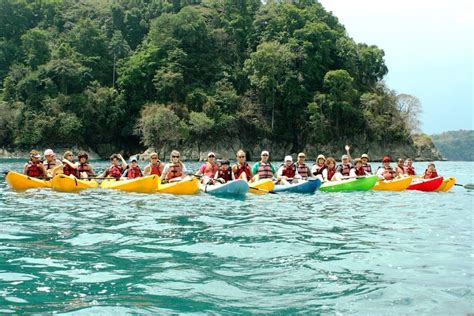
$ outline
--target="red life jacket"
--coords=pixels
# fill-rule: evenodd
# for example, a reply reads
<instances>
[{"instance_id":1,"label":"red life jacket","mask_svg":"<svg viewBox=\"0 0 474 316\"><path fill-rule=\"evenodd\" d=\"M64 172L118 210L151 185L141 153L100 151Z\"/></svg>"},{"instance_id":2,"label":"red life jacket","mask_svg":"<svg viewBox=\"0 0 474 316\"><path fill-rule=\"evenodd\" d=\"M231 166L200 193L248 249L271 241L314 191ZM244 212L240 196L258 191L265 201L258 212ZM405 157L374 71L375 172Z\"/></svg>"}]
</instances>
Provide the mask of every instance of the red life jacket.
<instances>
[{"instance_id":1,"label":"red life jacket","mask_svg":"<svg viewBox=\"0 0 474 316\"><path fill-rule=\"evenodd\" d=\"M327 180L331 181L336 172L336 168L331 169L327 168Z\"/></svg>"},{"instance_id":2,"label":"red life jacket","mask_svg":"<svg viewBox=\"0 0 474 316\"><path fill-rule=\"evenodd\" d=\"M310 173L309 168L304 162L301 166L299 163L297 167L298 173L303 179L309 178L308 177Z\"/></svg>"},{"instance_id":3,"label":"red life jacket","mask_svg":"<svg viewBox=\"0 0 474 316\"><path fill-rule=\"evenodd\" d=\"M170 164L169 167L166 177L167 180L170 180L174 178L180 177L183 175L181 163L176 165L174 164Z\"/></svg>"},{"instance_id":4,"label":"red life jacket","mask_svg":"<svg viewBox=\"0 0 474 316\"><path fill-rule=\"evenodd\" d=\"M273 172L270 163L259 162L259 166L257 172L259 179L262 179L273 178Z\"/></svg>"},{"instance_id":5,"label":"red life jacket","mask_svg":"<svg viewBox=\"0 0 474 316\"><path fill-rule=\"evenodd\" d=\"M432 179L438 177L438 174L436 170L432 171L431 171L428 169L425 170L424 179Z\"/></svg>"},{"instance_id":6,"label":"red life jacket","mask_svg":"<svg viewBox=\"0 0 474 316\"><path fill-rule=\"evenodd\" d=\"M341 172L342 176L349 176L350 174L351 165L349 164L342 164L340 165L339 165L338 169L340 169L340 174Z\"/></svg>"},{"instance_id":7,"label":"red life jacket","mask_svg":"<svg viewBox=\"0 0 474 316\"><path fill-rule=\"evenodd\" d=\"M117 165L112 165L107 171L107 176L109 176L118 179L122 176L123 170L123 169L120 165L116 166Z\"/></svg>"},{"instance_id":8,"label":"red life jacket","mask_svg":"<svg viewBox=\"0 0 474 316\"><path fill-rule=\"evenodd\" d=\"M405 169L405 173L410 176L414 176L415 174L415 170L413 166L409 167L405 166L404 169Z\"/></svg>"},{"instance_id":9,"label":"red life jacket","mask_svg":"<svg viewBox=\"0 0 474 316\"><path fill-rule=\"evenodd\" d=\"M220 169L219 168L218 174L218 178L221 178L227 182L232 180L232 169L230 168L228 168L224 171L223 171Z\"/></svg>"},{"instance_id":10,"label":"red life jacket","mask_svg":"<svg viewBox=\"0 0 474 316\"><path fill-rule=\"evenodd\" d=\"M247 177L248 181L251 177L251 171L249 165L245 162L243 166L239 164L237 164L237 170L234 174L236 179L239 179L242 173L245 173Z\"/></svg>"},{"instance_id":11,"label":"red life jacket","mask_svg":"<svg viewBox=\"0 0 474 316\"><path fill-rule=\"evenodd\" d=\"M31 161L29 161L27 165L27 176L32 177L40 177L44 175L43 172L42 168L40 168L38 164Z\"/></svg>"},{"instance_id":12,"label":"red life jacket","mask_svg":"<svg viewBox=\"0 0 474 316\"><path fill-rule=\"evenodd\" d=\"M328 167L323 163L322 165L318 164L314 164L316 165L316 172L313 172L313 175L317 176L318 175L322 175L322 171Z\"/></svg>"},{"instance_id":13,"label":"red life jacket","mask_svg":"<svg viewBox=\"0 0 474 316\"><path fill-rule=\"evenodd\" d=\"M365 164L367 165L363 165L362 168L365 170L366 174L372 174L372 169L370 164Z\"/></svg>"},{"instance_id":14,"label":"red life jacket","mask_svg":"<svg viewBox=\"0 0 474 316\"><path fill-rule=\"evenodd\" d=\"M149 166L150 168L150 175L156 175L161 176L162 173L160 169L161 161L157 161L159 162L156 164L154 164L150 163L147 167Z\"/></svg>"},{"instance_id":15,"label":"red life jacket","mask_svg":"<svg viewBox=\"0 0 474 316\"><path fill-rule=\"evenodd\" d=\"M68 175L74 175L75 177L79 177L79 173L77 169L72 168L71 166L66 163L63 163L63 171L64 175L70 176Z\"/></svg>"},{"instance_id":16,"label":"red life jacket","mask_svg":"<svg viewBox=\"0 0 474 316\"><path fill-rule=\"evenodd\" d=\"M296 168L295 164L291 164L290 166L282 165L283 166L282 175L288 178L294 178L294 177L296 173Z\"/></svg>"},{"instance_id":17,"label":"red life jacket","mask_svg":"<svg viewBox=\"0 0 474 316\"><path fill-rule=\"evenodd\" d=\"M355 172L356 176L365 176L366 174L366 173L363 167L359 168L356 168L354 167Z\"/></svg>"},{"instance_id":18,"label":"red life jacket","mask_svg":"<svg viewBox=\"0 0 474 316\"><path fill-rule=\"evenodd\" d=\"M136 167L129 167L126 174L127 178L130 179L137 178L142 176L142 173L139 167L138 166Z\"/></svg>"},{"instance_id":19,"label":"red life jacket","mask_svg":"<svg viewBox=\"0 0 474 316\"><path fill-rule=\"evenodd\" d=\"M78 170L79 174L83 172L87 173L88 176L92 175L92 171L90 165L87 163L81 163L78 167L77 172Z\"/></svg>"}]
</instances>

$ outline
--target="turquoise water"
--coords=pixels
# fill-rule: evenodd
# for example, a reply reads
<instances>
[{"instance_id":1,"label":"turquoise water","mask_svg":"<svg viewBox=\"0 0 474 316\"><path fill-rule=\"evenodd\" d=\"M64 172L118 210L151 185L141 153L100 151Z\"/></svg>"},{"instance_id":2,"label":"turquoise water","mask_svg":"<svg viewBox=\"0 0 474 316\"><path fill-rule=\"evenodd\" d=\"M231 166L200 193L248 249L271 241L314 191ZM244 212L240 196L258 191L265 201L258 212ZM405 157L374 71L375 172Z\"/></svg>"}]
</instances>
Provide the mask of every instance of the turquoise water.
<instances>
[{"instance_id":1,"label":"turquoise water","mask_svg":"<svg viewBox=\"0 0 474 316\"><path fill-rule=\"evenodd\" d=\"M75 194L58 193L47 190L33 190L22 193L10 192L2 176L0 180L0 314L21 313L111 314L140 313L150 314L195 313L364 314L465 314L474 311L473 230L473 192L457 186L447 193L400 192L318 193L314 195L250 195L244 200L221 199L206 195L186 196L132 194L97 189ZM458 177L458 183L473 183L473 163L438 162L439 173ZM0 171L20 170L22 164L17 161L1 161ZM420 172L425 164L416 163L415 167Z\"/></svg>"}]
</instances>

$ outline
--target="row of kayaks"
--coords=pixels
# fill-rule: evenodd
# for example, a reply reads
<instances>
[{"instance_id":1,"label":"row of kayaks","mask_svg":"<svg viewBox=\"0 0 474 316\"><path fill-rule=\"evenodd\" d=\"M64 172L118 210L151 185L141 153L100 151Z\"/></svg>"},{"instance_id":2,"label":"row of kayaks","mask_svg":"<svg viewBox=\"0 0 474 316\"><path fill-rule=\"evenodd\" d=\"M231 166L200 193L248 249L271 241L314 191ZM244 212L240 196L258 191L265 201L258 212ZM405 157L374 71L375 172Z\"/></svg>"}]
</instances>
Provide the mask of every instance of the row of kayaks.
<instances>
[{"instance_id":1,"label":"row of kayaks","mask_svg":"<svg viewBox=\"0 0 474 316\"><path fill-rule=\"evenodd\" d=\"M200 191L213 195L228 196L242 196L248 192L256 194L277 193L313 193L318 190L325 192L359 191L376 190L393 191L416 190L428 192L437 191L446 192L454 186L456 179L452 177L445 178L439 177L427 180L409 177L386 181L381 181L375 176L366 176L343 180L321 183L320 179L312 179L294 184L275 185L272 179L264 179L249 184L243 180L230 181L224 184L206 185L200 184L198 178L190 177L178 182L162 184L158 176L153 175L127 180L102 180L100 187L110 189L141 193L155 193L184 194L188 195L195 194ZM43 180L34 178L12 171L7 173L6 180L12 189L22 191L33 188L50 188L56 191L65 192L76 192L86 189L91 189L99 187L99 183L95 180L78 179L74 177L58 174L50 180Z\"/></svg>"}]
</instances>

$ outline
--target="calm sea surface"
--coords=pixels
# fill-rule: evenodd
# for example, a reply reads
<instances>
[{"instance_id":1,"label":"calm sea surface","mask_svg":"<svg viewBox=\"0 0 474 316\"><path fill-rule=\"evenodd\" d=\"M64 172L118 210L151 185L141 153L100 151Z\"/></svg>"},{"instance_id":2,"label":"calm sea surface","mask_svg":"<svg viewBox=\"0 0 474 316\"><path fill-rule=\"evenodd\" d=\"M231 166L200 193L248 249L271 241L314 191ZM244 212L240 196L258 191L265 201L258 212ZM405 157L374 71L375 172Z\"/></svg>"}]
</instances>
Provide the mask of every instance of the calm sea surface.
<instances>
[{"instance_id":1,"label":"calm sea surface","mask_svg":"<svg viewBox=\"0 0 474 316\"><path fill-rule=\"evenodd\" d=\"M313 195L249 195L243 200L223 199L205 195L185 196L132 194L98 189L75 194L58 193L47 190L33 190L22 193L11 192L2 174L9 169L21 170L21 161L2 160L0 167L0 313L122 314L131 313L158 314L190 313L194 314L223 313L251 314L255 313L358 314L410 314L461 315L474 312L474 285L473 192L458 186L446 193L401 192L317 193ZM473 163L437 162L437 169L443 175L457 176L458 183L474 183ZM417 171L424 170L425 163L415 163ZM188 168L198 168L198 163L187 163ZM106 162L96 162L95 166L104 167Z\"/></svg>"}]
</instances>

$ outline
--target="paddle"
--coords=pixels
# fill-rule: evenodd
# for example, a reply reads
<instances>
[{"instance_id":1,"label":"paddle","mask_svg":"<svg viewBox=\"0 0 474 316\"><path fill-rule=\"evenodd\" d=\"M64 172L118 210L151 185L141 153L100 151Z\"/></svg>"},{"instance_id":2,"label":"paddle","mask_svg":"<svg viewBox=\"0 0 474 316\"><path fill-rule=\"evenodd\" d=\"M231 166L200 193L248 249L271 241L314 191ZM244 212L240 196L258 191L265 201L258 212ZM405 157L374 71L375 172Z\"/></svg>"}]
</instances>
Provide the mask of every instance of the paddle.
<instances>
[{"instance_id":1,"label":"paddle","mask_svg":"<svg viewBox=\"0 0 474 316\"><path fill-rule=\"evenodd\" d=\"M455 186L459 186L463 187L468 190L473 190L474 188L474 184L460 184L456 183Z\"/></svg>"},{"instance_id":2,"label":"paddle","mask_svg":"<svg viewBox=\"0 0 474 316\"><path fill-rule=\"evenodd\" d=\"M249 188L255 190L271 194L276 194L278 193L272 190L268 190L262 189L255 187L250 186Z\"/></svg>"}]
</instances>

